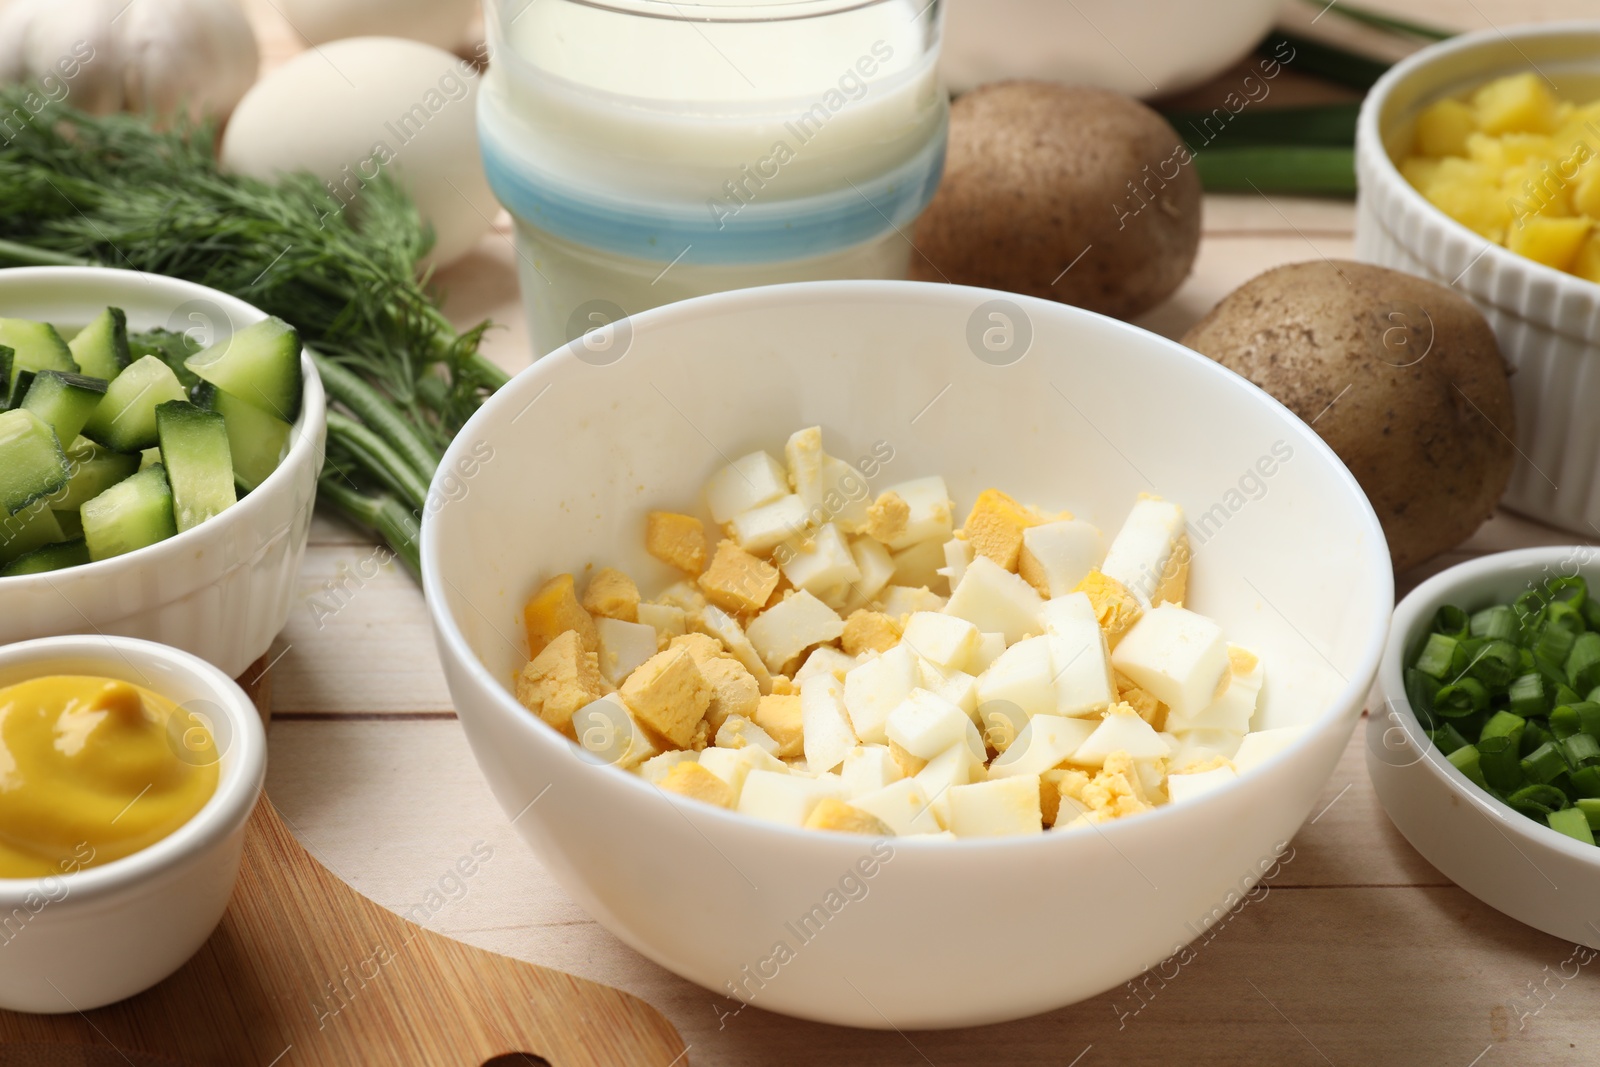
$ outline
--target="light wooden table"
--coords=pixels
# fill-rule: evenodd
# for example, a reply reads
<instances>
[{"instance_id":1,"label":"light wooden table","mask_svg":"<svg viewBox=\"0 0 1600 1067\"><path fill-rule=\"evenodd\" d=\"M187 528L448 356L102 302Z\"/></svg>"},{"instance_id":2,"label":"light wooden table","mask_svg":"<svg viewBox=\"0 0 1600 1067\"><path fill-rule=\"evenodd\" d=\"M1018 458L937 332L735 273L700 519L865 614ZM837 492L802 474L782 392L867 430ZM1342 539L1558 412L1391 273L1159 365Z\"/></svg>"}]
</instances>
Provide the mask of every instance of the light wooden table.
<instances>
[{"instance_id":1,"label":"light wooden table","mask_svg":"<svg viewBox=\"0 0 1600 1067\"><path fill-rule=\"evenodd\" d=\"M374 549L365 537L333 518L318 516L300 583L301 597L273 653L276 693L269 792L301 839L325 864L365 895L450 937L618 986L653 1002L679 1026L695 1064L1041 1064L1094 1066L1103 1063L1555 1065L1600 1062L1600 988L1589 973L1563 984L1554 978L1573 948L1501 916L1452 885L1409 847L1376 804L1364 764L1362 724L1271 889L1196 944L1196 959L1168 982L1148 981L1141 998L1125 988L1046 1016L979 1030L909 1033L856 1031L799 1022L754 1009L719 1023L732 1004L640 958L578 909L512 831L473 762L439 669L421 593L393 564L365 583L355 574ZM1347 202L1212 196L1205 203L1205 237L1194 273L1178 294L1143 323L1176 336L1234 286L1278 263L1352 255L1352 210ZM513 369L529 359L509 244L503 228L442 277L451 316L464 324L489 315L506 327L489 342L492 356ZM1463 29L1593 13L1586 0L1386 0L1392 11ZM1503 513L1458 551L1402 578L1402 588L1459 559L1504 548L1569 542L1572 537ZM271 62L299 47L269 0L256 0L254 12ZM493 855L468 882L454 879L453 866L482 842ZM1288 79L1281 84L1282 100L1329 98L1326 91ZM1307 24L1317 10L1291 5L1286 24Z\"/></svg>"}]
</instances>

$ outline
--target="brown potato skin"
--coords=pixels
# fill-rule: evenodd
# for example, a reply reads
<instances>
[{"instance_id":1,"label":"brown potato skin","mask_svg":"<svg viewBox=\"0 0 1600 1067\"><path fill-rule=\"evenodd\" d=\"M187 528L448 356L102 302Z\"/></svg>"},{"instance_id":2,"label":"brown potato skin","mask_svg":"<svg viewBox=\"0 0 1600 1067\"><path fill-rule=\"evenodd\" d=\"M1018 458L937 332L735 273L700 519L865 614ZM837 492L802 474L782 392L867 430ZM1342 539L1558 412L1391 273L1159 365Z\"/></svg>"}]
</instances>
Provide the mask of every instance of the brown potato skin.
<instances>
[{"instance_id":1,"label":"brown potato skin","mask_svg":"<svg viewBox=\"0 0 1600 1067\"><path fill-rule=\"evenodd\" d=\"M952 105L948 154L941 187L916 226L912 278L1000 289L1060 301L1121 318L1130 318L1160 303L1182 283L1194 262L1200 238L1201 184L1180 137L1160 115L1136 100L1110 91L1035 81L1013 81L986 85L958 98Z\"/></svg>"},{"instance_id":2,"label":"brown potato skin","mask_svg":"<svg viewBox=\"0 0 1600 1067\"><path fill-rule=\"evenodd\" d=\"M1273 395L1314 428L1342 459L1364 489L1383 526L1396 570L1405 570L1463 542L1491 515L1506 488L1514 460L1514 412L1507 368L1488 323L1474 306L1454 291L1417 277L1376 266L1346 261L1318 261L1283 266L1261 274L1227 296L1183 337L1183 343L1232 369Z\"/></svg>"}]
</instances>

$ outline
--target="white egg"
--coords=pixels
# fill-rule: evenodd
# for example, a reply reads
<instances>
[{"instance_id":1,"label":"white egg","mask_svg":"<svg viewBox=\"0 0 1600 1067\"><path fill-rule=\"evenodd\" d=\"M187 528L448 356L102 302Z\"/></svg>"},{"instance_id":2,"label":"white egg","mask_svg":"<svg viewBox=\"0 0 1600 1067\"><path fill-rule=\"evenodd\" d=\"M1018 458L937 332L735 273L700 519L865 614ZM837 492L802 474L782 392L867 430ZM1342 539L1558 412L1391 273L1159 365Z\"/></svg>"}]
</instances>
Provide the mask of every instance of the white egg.
<instances>
[{"instance_id":1,"label":"white egg","mask_svg":"<svg viewBox=\"0 0 1600 1067\"><path fill-rule=\"evenodd\" d=\"M480 74L471 64L441 49L409 40L372 37L343 40L301 53L263 78L242 98L227 127L220 152L224 169L269 180L279 173L303 170L319 175L342 205L358 202L361 190L383 169L397 176L437 235L430 263L443 265L466 253L486 233L498 207L484 177L476 134L475 102Z\"/></svg>"},{"instance_id":2,"label":"white egg","mask_svg":"<svg viewBox=\"0 0 1600 1067\"><path fill-rule=\"evenodd\" d=\"M312 44L321 44L340 39L379 34L410 39L448 49L460 44L465 38L467 28L478 6L476 0L279 0L279 10L294 30Z\"/></svg>"}]
</instances>

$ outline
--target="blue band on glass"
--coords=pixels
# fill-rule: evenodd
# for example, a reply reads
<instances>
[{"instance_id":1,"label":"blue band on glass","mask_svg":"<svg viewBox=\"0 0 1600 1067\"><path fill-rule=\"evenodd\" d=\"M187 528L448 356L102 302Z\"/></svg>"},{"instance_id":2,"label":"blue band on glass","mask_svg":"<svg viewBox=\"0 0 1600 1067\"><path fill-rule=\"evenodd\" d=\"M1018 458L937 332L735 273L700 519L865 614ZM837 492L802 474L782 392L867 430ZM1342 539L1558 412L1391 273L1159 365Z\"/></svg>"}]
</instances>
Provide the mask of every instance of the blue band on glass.
<instances>
[{"instance_id":1,"label":"blue band on glass","mask_svg":"<svg viewBox=\"0 0 1600 1067\"><path fill-rule=\"evenodd\" d=\"M942 174L946 144L946 128L918 154L886 174L835 192L801 198L740 201L730 198L698 203L676 202L647 204L581 190L537 171L500 143L480 108L479 136L486 177L497 199L519 221L578 244L637 259L707 265L775 262L826 255L876 238L912 222L931 199Z\"/></svg>"}]
</instances>

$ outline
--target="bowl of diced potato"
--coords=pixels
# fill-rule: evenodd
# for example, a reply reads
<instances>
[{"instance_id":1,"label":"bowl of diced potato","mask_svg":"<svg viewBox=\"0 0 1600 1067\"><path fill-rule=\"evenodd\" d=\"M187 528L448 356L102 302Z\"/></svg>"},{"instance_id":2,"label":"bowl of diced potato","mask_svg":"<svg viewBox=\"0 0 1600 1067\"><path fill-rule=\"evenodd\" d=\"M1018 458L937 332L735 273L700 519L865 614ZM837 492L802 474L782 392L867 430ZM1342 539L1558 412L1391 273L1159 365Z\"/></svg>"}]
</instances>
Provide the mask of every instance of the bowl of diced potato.
<instances>
[{"instance_id":1,"label":"bowl of diced potato","mask_svg":"<svg viewBox=\"0 0 1600 1067\"><path fill-rule=\"evenodd\" d=\"M448 684L478 762L504 811L573 899L635 950L725 999L811 1019L861 1027L944 1027L1001 1022L1102 993L1179 950L1271 870L1327 780L1360 715L1392 610L1392 575L1382 531L1358 485L1316 434L1263 392L1210 360L1136 327L1052 302L959 287L901 282L823 282L722 293L650 311L537 360L464 427L443 467L459 483L424 520L422 575Z\"/></svg>"},{"instance_id":2,"label":"bowl of diced potato","mask_svg":"<svg viewBox=\"0 0 1600 1067\"><path fill-rule=\"evenodd\" d=\"M0 643L85 631L143 638L185 649L237 677L267 649L287 617L314 505L325 427L324 397L318 376L292 327L231 296L182 280L107 268L52 267L0 269Z\"/></svg>"},{"instance_id":3,"label":"bowl of diced potato","mask_svg":"<svg viewBox=\"0 0 1600 1067\"><path fill-rule=\"evenodd\" d=\"M1600 450L1600 432L1589 415L1600 402L1600 380L1591 367L1600 337L1600 21L1499 28L1463 35L1422 50L1390 70L1367 95L1357 127L1357 257L1457 288L1483 311L1515 373L1517 463L1505 499L1507 506L1589 537L1600 522L1600 482L1592 459ZM1381 310L1385 325L1421 327L1422 309L1398 304Z\"/></svg>"}]
</instances>

